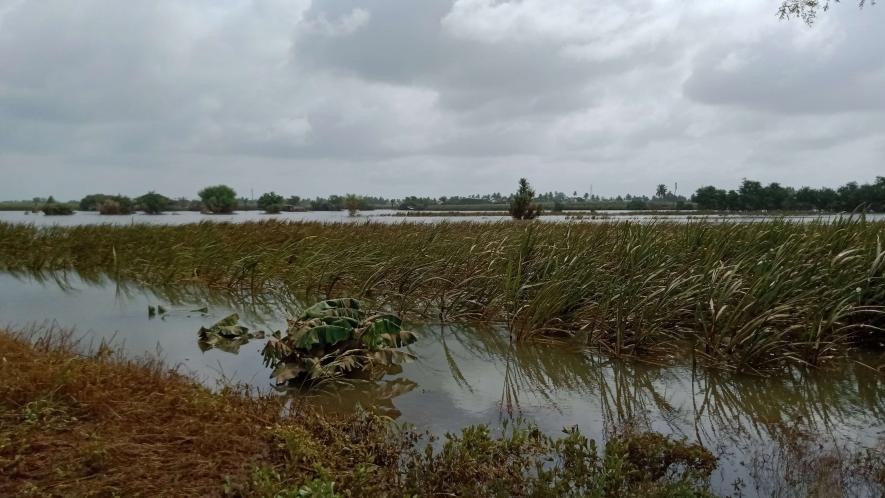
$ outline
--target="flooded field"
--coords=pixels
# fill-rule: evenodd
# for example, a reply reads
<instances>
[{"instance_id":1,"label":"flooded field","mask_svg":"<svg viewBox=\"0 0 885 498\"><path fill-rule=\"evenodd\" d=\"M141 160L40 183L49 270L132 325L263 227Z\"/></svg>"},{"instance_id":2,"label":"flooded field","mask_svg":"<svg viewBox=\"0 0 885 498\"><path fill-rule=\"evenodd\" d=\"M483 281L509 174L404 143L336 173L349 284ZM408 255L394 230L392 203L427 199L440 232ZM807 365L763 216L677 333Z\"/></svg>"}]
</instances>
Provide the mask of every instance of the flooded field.
<instances>
[{"instance_id":1,"label":"flooded field","mask_svg":"<svg viewBox=\"0 0 885 498\"><path fill-rule=\"evenodd\" d=\"M267 214L260 211L242 211L231 214L208 215L193 211L174 211L159 215L148 215L141 213L129 215L101 215L96 212L85 212L79 211L67 216L46 216L41 213L26 213L18 211L0 211L0 222L33 224L39 226L70 226L104 224L125 225L131 224L178 225L203 222L240 223L271 220L286 221L309 221L331 223L364 223L368 221L382 223L437 223L441 221L474 222L498 222L511 219L498 213L482 214L477 212L439 211L424 211L418 212L387 210L362 211L357 216L349 216L346 211L283 212L278 214ZM684 222L701 220L706 221L751 222L779 219L801 222L836 220L847 215L837 214L808 215L710 214L687 213L683 214L656 214L652 212L612 211L598 211L593 213L576 213L546 214L538 219L547 222L598 222L625 221L651 222L658 221ZM885 213L873 213L865 216L870 221L885 220Z\"/></svg>"},{"instance_id":2,"label":"flooded field","mask_svg":"<svg viewBox=\"0 0 885 498\"><path fill-rule=\"evenodd\" d=\"M552 435L574 425L591 438L603 438L608 429L629 425L699 441L721 458L711 483L719 495L735 494L735 482L744 483L740 496L767 496L789 487L782 479L790 465L799 465L798 473L815 469L809 462L795 462L797 446L806 445L825 458L829 452L876 447L885 439L885 385L882 376L858 361L875 365L876 360L861 357L817 371L791 367L769 377L741 376L684 365L658 366L643 362L605 359L573 345L531 341L515 344L503 326L477 327L422 323L408 325L420 338L410 348L418 359L380 380L325 388L322 393L280 392L281 396L310 397L310 402L334 412L350 412L359 406L375 409L401 422L441 434L473 424L530 421ZM273 389L260 353L263 340L254 340L232 352L199 347L196 330L236 311L248 327L267 331L282 328L293 309L181 288L173 294L118 283L99 277L87 281L71 273L42 275L4 273L0 275L0 325L13 329L44 328L75 329L84 347L96 346L103 340L121 347L128 356L159 355L166 363L192 375L210 387L225 383L247 383L267 392ZM147 307L162 305L167 313L151 317Z\"/></svg>"}]
</instances>

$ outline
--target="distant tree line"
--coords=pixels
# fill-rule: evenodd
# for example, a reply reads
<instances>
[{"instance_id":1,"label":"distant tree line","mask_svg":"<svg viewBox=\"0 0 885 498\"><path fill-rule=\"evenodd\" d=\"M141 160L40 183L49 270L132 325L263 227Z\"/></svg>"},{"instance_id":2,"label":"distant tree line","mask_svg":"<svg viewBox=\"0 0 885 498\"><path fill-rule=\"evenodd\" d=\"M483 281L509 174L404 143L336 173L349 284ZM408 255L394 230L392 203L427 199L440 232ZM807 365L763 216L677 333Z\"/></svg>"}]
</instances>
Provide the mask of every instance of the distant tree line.
<instances>
[{"instance_id":1,"label":"distant tree line","mask_svg":"<svg viewBox=\"0 0 885 498\"><path fill-rule=\"evenodd\" d=\"M166 211L199 211L211 214L231 213L237 210L261 210L270 214L286 211L337 211L346 210L352 214L371 209L490 211L513 211L514 206L530 206L529 215L542 210L557 212L569 210L675 210L689 209L741 211L852 211L860 209L885 213L885 177L878 176L873 183L861 184L850 182L836 189L803 187L796 189L776 183L765 185L753 180L744 180L737 189L728 190L707 186L698 189L690 199L676 194L663 184L658 184L651 195L631 195L608 197L573 191L571 195L559 191L536 193L526 181L514 194L504 195L498 193L461 196L387 198L374 196L333 195L311 199L294 196L285 197L275 192L264 193L257 200L239 197L234 189L225 185L208 186L199 192L199 201L183 197L174 199L152 191L134 199L122 195L90 194L79 201L57 202L52 197L21 201L0 202L0 210L41 211L54 214L71 214L73 210L94 211L107 215L126 214L142 211L148 214L159 214Z\"/></svg>"},{"instance_id":2,"label":"distant tree line","mask_svg":"<svg viewBox=\"0 0 885 498\"><path fill-rule=\"evenodd\" d=\"M78 211L96 211L104 215L128 215L140 210L148 214L159 214L173 208L173 201L165 196L152 191L134 199L123 195L93 194L87 195L78 202Z\"/></svg>"},{"instance_id":3,"label":"distant tree line","mask_svg":"<svg viewBox=\"0 0 885 498\"><path fill-rule=\"evenodd\" d=\"M848 183L836 189L804 187L797 189L782 186L778 183L771 183L766 186L757 181L744 180L737 190L729 190L719 189L713 186L706 186L698 189L691 198L697 209L706 210L750 211L773 210L853 211L859 209L880 212L885 211L885 177L880 176L871 184Z\"/></svg>"},{"instance_id":4,"label":"distant tree line","mask_svg":"<svg viewBox=\"0 0 885 498\"><path fill-rule=\"evenodd\" d=\"M166 211L196 211L215 214L231 213L235 210L260 210L272 214L284 211L336 211L347 210L352 213L374 209L507 211L516 194L503 195L499 192L488 194L475 194L460 196L386 198L381 196L331 195L327 197L305 198L294 196L285 197L275 192L264 193L257 200L238 196L235 190L225 185L216 185L200 190L198 200L181 197L174 199L152 191L134 199L126 196L99 193L87 195L79 201L71 201L63 204L73 210L98 212L102 214L130 214L140 211L150 214L159 214ZM690 208L687 198L673 194L660 184L655 194L608 197L573 191L571 195L557 190L535 194L532 200L540 207L551 211L605 209L677 209ZM0 202L0 210L40 210L46 199L36 198L32 201L16 201Z\"/></svg>"}]
</instances>

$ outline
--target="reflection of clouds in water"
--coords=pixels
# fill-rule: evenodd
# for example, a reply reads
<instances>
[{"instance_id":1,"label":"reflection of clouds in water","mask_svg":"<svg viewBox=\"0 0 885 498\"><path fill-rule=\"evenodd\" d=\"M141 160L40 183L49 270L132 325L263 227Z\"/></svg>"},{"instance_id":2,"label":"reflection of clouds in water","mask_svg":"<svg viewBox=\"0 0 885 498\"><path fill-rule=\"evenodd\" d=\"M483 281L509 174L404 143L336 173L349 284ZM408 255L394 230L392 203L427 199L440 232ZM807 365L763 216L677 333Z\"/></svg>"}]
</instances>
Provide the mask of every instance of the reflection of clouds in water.
<instances>
[{"instance_id":1,"label":"reflection of clouds in water","mask_svg":"<svg viewBox=\"0 0 885 498\"><path fill-rule=\"evenodd\" d=\"M439 216L403 216L392 210L381 209L362 212L353 218L345 211L282 212L276 215L269 215L259 211L244 211L229 215L206 215L192 211L170 212L160 215L147 215L139 213L120 216L104 216L94 212L78 212L69 216L45 216L41 214L25 214L20 211L0 211L0 222L13 223L28 223L40 226L71 226L105 224L122 225L139 224L162 225L179 225L206 222L242 223L273 220L285 222L364 223L368 221L385 224L408 223L470 222L482 222L486 223L508 221L510 217L497 215L444 216L444 212ZM595 215L586 214L570 216L542 216L538 221L555 223L566 222L597 223L628 221L644 223L653 223L662 221L683 222L704 220L714 222L755 222L772 218L742 215L677 215L627 214L623 211L598 210ZM798 222L808 222L820 220L832 221L844 215L825 215L776 217ZM885 213L867 213L866 220L885 220Z\"/></svg>"},{"instance_id":2,"label":"reflection of clouds in water","mask_svg":"<svg viewBox=\"0 0 885 498\"><path fill-rule=\"evenodd\" d=\"M466 424L485 423L494 425L509 414L501 403L503 390L511 389L518 402L513 415L527 417L547 433L556 434L564 427L577 425L588 438L603 439L608 430L625 424L702 442L723 459L714 479L721 490L730 492L736 478L750 483L749 469L744 465L762 447L771 448L783 443L796 428L822 435L822 441L869 446L876 444L883 431L883 386L857 365L833 371L805 371L794 368L789 375L763 378L702 371L684 367L655 367L636 362L607 361L587 354L576 354L548 345L519 344L514 349L500 332L478 330L446 332L431 329L422 331L421 364L404 372L431 393L414 402L412 393L396 400L405 420L426 421L433 430L454 431ZM448 360L442 353L448 348Z\"/></svg>"},{"instance_id":3,"label":"reflection of clouds in water","mask_svg":"<svg viewBox=\"0 0 885 498\"><path fill-rule=\"evenodd\" d=\"M16 328L54 323L61 329L75 329L75 337L83 338L81 343L86 346L108 340L131 356L159 356L171 368L177 368L211 387L223 379L238 382L252 383L261 388L269 387L268 374L262 363L260 352L260 342L254 341L242 347L239 354L235 355L213 350L201 352L196 340L198 327L207 325L233 311L228 305L210 304L208 316L189 311L205 304L207 300L174 304L152 292L131 287L124 289L107 280L100 285L91 285L69 274L67 278L67 290L51 279L40 283L27 276L14 277L8 274L0 274L0 323ZM147 307L162 303L171 311L163 317L148 319Z\"/></svg>"}]
</instances>

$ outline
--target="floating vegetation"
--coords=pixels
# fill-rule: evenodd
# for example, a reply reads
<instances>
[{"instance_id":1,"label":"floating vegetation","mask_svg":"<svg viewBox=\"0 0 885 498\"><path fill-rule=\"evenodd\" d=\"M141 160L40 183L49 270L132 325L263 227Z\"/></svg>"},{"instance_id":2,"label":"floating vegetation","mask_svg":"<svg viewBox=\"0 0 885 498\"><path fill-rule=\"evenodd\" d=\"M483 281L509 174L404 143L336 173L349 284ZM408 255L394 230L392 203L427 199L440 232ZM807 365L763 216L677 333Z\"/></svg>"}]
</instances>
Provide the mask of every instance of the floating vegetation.
<instances>
[{"instance_id":1,"label":"floating vegetation","mask_svg":"<svg viewBox=\"0 0 885 498\"><path fill-rule=\"evenodd\" d=\"M148 305L148 317L153 319L156 315L161 317L165 315L168 311L164 306L160 305Z\"/></svg>"},{"instance_id":2,"label":"floating vegetation","mask_svg":"<svg viewBox=\"0 0 885 498\"><path fill-rule=\"evenodd\" d=\"M74 213L73 209L69 205L65 204L58 203L53 201L54 202L48 202L42 206L41 211L47 216L54 216L73 215Z\"/></svg>"},{"instance_id":3,"label":"floating vegetation","mask_svg":"<svg viewBox=\"0 0 885 498\"><path fill-rule=\"evenodd\" d=\"M505 321L516 338L571 337L613 356L693 356L700 362L737 370L760 371L791 364L823 365L856 348L881 348L885 340L885 223L847 217L835 222L799 223L781 220L746 223L729 222L564 224L478 223L397 224L341 224L266 222L234 224L206 223L178 226L111 226L41 227L0 223L0 268L11 271L73 269L87 273L105 272L119 278L157 286L196 285L286 303L351 296L403 315L452 322Z\"/></svg>"},{"instance_id":4,"label":"floating vegetation","mask_svg":"<svg viewBox=\"0 0 885 498\"><path fill-rule=\"evenodd\" d=\"M348 376L358 376L372 378L380 377L389 368L413 358L412 354L399 349L414 342L418 338L413 332L402 330L402 322L398 317L388 314L371 314L363 309L356 299L342 298L322 301L306 309L298 319L290 321L286 335L275 331L263 351L266 366L273 367L272 377L279 386L299 382L316 383Z\"/></svg>"},{"instance_id":5,"label":"floating vegetation","mask_svg":"<svg viewBox=\"0 0 885 498\"><path fill-rule=\"evenodd\" d=\"M227 352L236 354L241 346L246 344L251 339L259 339L264 337L264 333L260 331L253 333L246 327L238 324L239 319L239 315L234 313L221 320L210 327L201 327L198 333L200 349L204 351L215 348Z\"/></svg>"}]
</instances>

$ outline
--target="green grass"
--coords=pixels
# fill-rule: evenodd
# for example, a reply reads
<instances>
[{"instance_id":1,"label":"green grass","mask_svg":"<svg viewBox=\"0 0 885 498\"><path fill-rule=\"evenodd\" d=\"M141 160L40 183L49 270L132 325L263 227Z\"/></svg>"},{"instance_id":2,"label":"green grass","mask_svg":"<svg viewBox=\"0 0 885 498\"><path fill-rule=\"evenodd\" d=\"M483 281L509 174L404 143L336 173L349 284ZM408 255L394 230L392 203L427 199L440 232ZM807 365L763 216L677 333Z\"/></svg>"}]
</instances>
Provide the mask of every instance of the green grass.
<instances>
[{"instance_id":1,"label":"green grass","mask_svg":"<svg viewBox=\"0 0 885 498\"><path fill-rule=\"evenodd\" d=\"M101 274L154 286L193 284L248 294L262 293L287 301L347 296L369 300L408 316L451 321L505 320L518 338L570 336L612 355L670 355L677 351L692 351L701 362L742 370L762 370L787 363L823 364L855 347L876 346L885 340L885 251L882 246L885 223L857 220L800 224L783 221L748 223L672 223L540 224L536 223L340 224L264 222L237 224L207 223L179 226L112 226L42 227L0 224L0 268L15 271L76 270L87 275Z\"/></svg>"},{"instance_id":2,"label":"green grass","mask_svg":"<svg viewBox=\"0 0 885 498\"><path fill-rule=\"evenodd\" d=\"M41 210L45 204L45 202L22 201L0 201L0 211L32 211L37 212ZM67 207L75 211L78 207L76 202L60 202L59 204Z\"/></svg>"}]
</instances>

